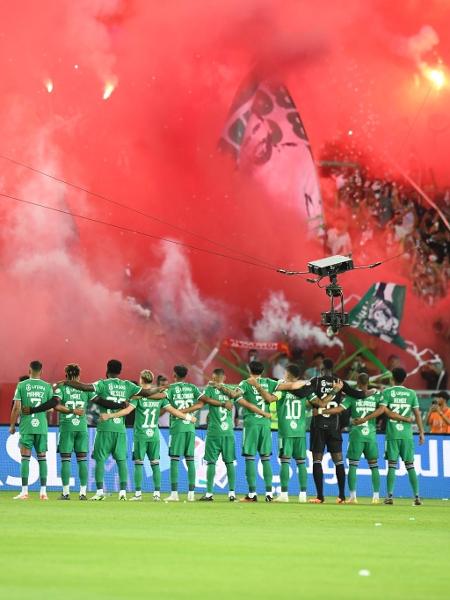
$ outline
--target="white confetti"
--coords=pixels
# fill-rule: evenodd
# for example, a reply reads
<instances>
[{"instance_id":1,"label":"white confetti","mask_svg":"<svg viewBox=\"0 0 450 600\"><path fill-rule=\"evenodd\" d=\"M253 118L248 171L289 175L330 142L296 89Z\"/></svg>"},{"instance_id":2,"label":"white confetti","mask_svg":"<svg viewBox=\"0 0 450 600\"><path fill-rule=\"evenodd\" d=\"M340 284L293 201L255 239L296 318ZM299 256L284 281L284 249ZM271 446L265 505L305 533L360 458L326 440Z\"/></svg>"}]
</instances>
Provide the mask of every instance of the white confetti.
<instances>
[{"instance_id":1,"label":"white confetti","mask_svg":"<svg viewBox=\"0 0 450 600\"><path fill-rule=\"evenodd\" d=\"M415 519L415 517L410 517L409 519L410 521L414 521Z\"/></svg>"},{"instance_id":2,"label":"white confetti","mask_svg":"<svg viewBox=\"0 0 450 600\"><path fill-rule=\"evenodd\" d=\"M376 528L377 527L382 526L382 523L378 522L374 524Z\"/></svg>"},{"instance_id":3,"label":"white confetti","mask_svg":"<svg viewBox=\"0 0 450 600\"><path fill-rule=\"evenodd\" d=\"M367 577L370 576L370 571L366 569L362 569L358 572L359 576Z\"/></svg>"}]
</instances>

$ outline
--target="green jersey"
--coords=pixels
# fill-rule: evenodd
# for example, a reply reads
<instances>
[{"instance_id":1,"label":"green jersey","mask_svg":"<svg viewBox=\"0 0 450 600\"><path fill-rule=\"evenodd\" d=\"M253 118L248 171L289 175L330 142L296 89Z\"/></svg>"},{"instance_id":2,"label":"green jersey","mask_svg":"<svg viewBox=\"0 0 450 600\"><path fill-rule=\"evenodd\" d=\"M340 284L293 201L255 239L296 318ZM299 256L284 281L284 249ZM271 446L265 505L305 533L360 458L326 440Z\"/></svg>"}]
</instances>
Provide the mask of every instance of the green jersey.
<instances>
[{"instance_id":1,"label":"green jersey","mask_svg":"<svg viewBox=\"0 0 450 600\"><path fill-rule=\"evenodd\" d=\"M379 406L381 402L382 396L380 392L376 392L376 393L363 399L358 399L348 396L341 402L341 406L347 409L350 409L351 419L363 418L376 410ZM376 423L375 419L372 419L360 425L351 425L350 438L356 441L367 441L370 439L374 439L376 435Z\"/></svg>"},{"instance_id":2,"label":"green jersey","mask_svg":"<svg viewBox=\"0 0 450 600\"><path fill-rule=\"evenodd\" d=\"M14 400L20 401L23 407L31 407L35 408L49 400L55 395L52 386L48 383L40 379L35 379L31 378L18 383L14 396ZM20 420L19 431L21 435L32 434L48 434L48 428L47 417L45 412L28 415L21 414Z\"/></svg>"},{"instance_id":3,"label":"green jersey","mask_svg":"<svg viewBox=\"0 0 450 600\"><path fill-rule=\"evenodd\" d=\"M276 403L276 408L278 419L278 425L279 437L285 438L288 437L306 437L306 414L307 398L300 398L288 391L279 391L275 394L279 399Z\"/></svg>"},{"instance_id":4,"label":"green jersey","mask_svg":"<svg viewBox=\"0 0 450 600\"><path fill-rule=\"evenodd\" d=\"M238 386L242 393L242 397L249 402L264 411L268 411L268 406L256 388L244 380ZM253 425L266 427L270 430L270 420L249 410L244 407L243 411L244 427L254 426ZM267 391L272 394L276 391L278 381L269 378L259 377L257 379L259 384Z\"/></svg>"},{"instance_id":5,"label":"green jersey","mask_svg":"<svg viewBox=\"0 0 450 600\"><path fill-rule=\"evenodd\" d=\"M210 436L234 436L234 431L233 416L232 412L224 407L214 406L210 405L207 420L207 434ZM205 395L222 403L229 402L234 402L228 396L213 386L208 386L205 390Z\"/></svg>"},{"instance_id":6,"label":"green jersey","mask_svg":"<svg viewBox=\"0 0 450 600\"><path fill-rule=\"evenodd\" d=\"M175 408L182 410L190 407L196 403L204 394L193 384L185 382L177 382L170 385L166 392L166 396L169 403ZM171 416L170 419L170 431L171 435L179 433L195 432L195 427L194 423Z\"/></svg>"},{"instance_id":7,"label":"green jersey","mask_svg":"<svg viewBox=\"0 0 450 600\"><path fill-rule=\"evenodd\" d=\"M161 409L169 405L168 399L157 399L136 397L130 400L130 404L135 407L134 437L145 438L152 438L158 434L158 423Z\"/></svg>"},{"instance_id":8,"label":"green jersey","mask_svg":"<svg viewBox=\"0 0 450 600\"><path fill-rule=\"evenodd\" d=\"M124 402L130 399L141 391L141 386L137 385L130 381L117 378L110 378L99 380L93 384L95 392L95 394L105 399L120 403ZM106 421L99 421L97 425L97 431L118 432L122 433L126 431L125 423L123 417L115 417ZM111 413L116 411L99 406L100 413L106 412Z\"/></svg>"},{"instance_id":9,"label":"green jersey","mask_svg":"<svg viewBox=\"0 0 450 600\"><path fill-rule=\"evenodd\" d=\"M60 412L59 415L59 427L60 431L87 431L87 421L86 412L89 402L97 395L93 392L86 392L67 386L61 386L55 390L55 396L58 396L60 403L61 404L71 410L75 409L75 408L84 410L84 414L81 417L72 413L68 414Z\"/></svg>"},{"instance_id":10,"label":"green jersey","mask_svg":"<svg viewBox=\"0 0 450 600\"><path fill-rule=\"evenodd\" d=\"M418 400L415 391L409 389L403 386L394 386L383 390L381 404L385 406L392 411L397 413L405 417L411 417L414 408L419 408ZM388 419L386 430L386 439L408 439L412 438L412 427L411 423L404 422Z\"/></svg>"}]
</instances>

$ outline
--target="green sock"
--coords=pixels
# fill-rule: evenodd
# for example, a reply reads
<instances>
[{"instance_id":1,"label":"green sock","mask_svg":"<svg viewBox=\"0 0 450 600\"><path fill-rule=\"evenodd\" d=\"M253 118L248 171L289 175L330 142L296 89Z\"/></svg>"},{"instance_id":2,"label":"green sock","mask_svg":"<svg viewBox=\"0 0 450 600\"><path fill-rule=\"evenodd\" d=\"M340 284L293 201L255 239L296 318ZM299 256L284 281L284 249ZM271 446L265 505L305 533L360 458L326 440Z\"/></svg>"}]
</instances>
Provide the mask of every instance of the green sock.
<instances>
[{"instance_id":1,"label":"green sock","mask_svg":"<svg viewBox=\"0 0 450 600\"><path fill-rule=\"evenodd\" d=\"M120 486L120 490L126 490L128 477L127 464L126 460L122 460L118 461L115 462L117 462L119 477Z\"/></svg>"},{"instance_id":2,"label":"green sock","mask_svg":"<svg viewBox=\"0 0 450 600\"><path fill-rule=\"evenodd\" d=\"M281 462L280 473L281 492L286 492L288 491L289 473L289 462Z\"/></svg>"},{"instance_id":3,"label":"green sock","mask_svg":"<svg viewBox=\"0 0 450 600\"><path fill-rule=\"evenodd\" d=\"M136 464L135 462L134 469L134 475L135 491L141 491L142 489L143 473L143 464Z\"/></svg>"},{"instance_id":4,"label":"green sock","mask_svg":"<svg viewBox=\"0 0 450 600\"><path fill-rule=\"evenodd\" d=\"M245 464L245 470L248 487L250 493L256 492L256 467L254 459L246 459Z\"/></svg>"},{"instance_id":5,"label":"green sock","mask_svg":"<svg viewBox=\"0 0 450 600\"><path fill-rule=\"evenodd\" d=\"M39 467L40 486L46 486L47 478L47 460L45 459L38 459Z\"/></svg>"},{"instance_id":6,"label":"green sock","mask_svg":"<svg viewBox=\"0 0 450 600\"><path fill-rule=\"evenodd\" d=\"M86 459L82 459L78 461L78 468L80 483L81 486L85 486L87 485L88 477L88 470L87 461Z\"/></svg>"},{"instance_id":7,"label":"green sock","mask_svg":"<svg viewBox=\"0 0 450 600\"><path fill-rule=\"evenodd\" d=\"M392 495L394 490L395 476L395 467L389 467L388 471L387 480L387 491L388 495Z\"/></svg>"},{"instance_id":8,"label":"green sock","mask_svg":"<svg viewBox=\"0 0 450 600\"><path fill-rule=\"evenodd\" d=\"M211 494L213 493L214 479L216 470L216 466L213 462L213 464L208 463L207 466L207 493Z\"/></svg>"},{"instance_id":9,"label":"green sock","mask_svg":"<svg viewBox=\"0 0 450 600\"><path fill-rule=\"evenodd\" d=\"M99 489L103 489L104 471L104 460L97 460L95 466L95 474L96 488Z\"/></svg>"},{"instance_id":10,"label":"green sock","mask_svg":"<svg viewBox=\"0 0 450 600\"><path fill-rule=\"evenodd\" d=\"M236 471L234 463L226 463L227 474L229 491L235 491L236 473Z\"/></svg>"},{"instance_id":11,"label":"green sock","mask_svg":"<svg viewBox=\"0 0 450 600\"><path fill-rule=\"evenodd\" d=\"M273 476L271 464L270 460L264 460L263 462L262 460L263 472L263 476L265 484L266 492L272 492L272 482Z\"/></svg>"},{"instance_id":12,"label":"green sock","mask_svg":"<svg viewBox=\"0 0 450 600\"><path fill-rule=\"evenodd\" d=\"M154 491L160 491L161 485L161 472L159 463L154 463L156 464L151 464L152 470L154 489Z\"/></svg>"},{"instance_id":13,"label":"green sock","mask_svg":"<svg viewBox=\"0 0 450 600\"><path fill-rule=\"evenodd\" d=\"M378 466L371 469L371 474L372 482L373 492L379 493L380 487L380 475Z\"/></svg>"},{"instance_id":14,"label":"green sock","mask_svg":"<svg viewBox=\"0 0 450 600\"><path fill-rule=\"evenodd\" d=\"M356 491L356 482L357 478L356 471L357 473L357 468L354 464L349 466L348 477L348 485L349 489L352 493Z\"/></svg>"},{"instance_id":15,"label":"green sock","mask_svg":"<svg viewBox=\"0 0 450 600\"><path fill-rule=\"evenodd\" d=\"M298 467L298 476L300 488L301 491L305 491L306 493L307 487L307 470L305 462L297 465Z\"/></svg>"},{"instance_id":16,"label":"green sock","mask_svg":"<svg viewBox=\"0 0 450 600\"><path fill-rule=\"evenodd\" d=\"M71 469L71 461L69 460L62 460L61 467L61 477L63 486L67 486L69 485Z\"/></svg>"},{"instance_id":17,"label":"green sock","mask_svg":"<svg viewBox=\"0 0 450 600\"><path fill-rule=\"evenodd\" d=\"M22 456L21 465L21 471L22 485L27 487L28 483L29 475L30 459L29 457L23 458Z\"/></svg>"},{"instance_id":18,"label":"green sock","mask_svg":"<svg viewBox=\"0 0 450 600\"><path fill-rule=\"evenodd\" d=\"M195 461L193 460L187 460L188 482L188 487L189 491L191 491L195 490L196 471L195 466Z\"/></svg>"},{"instance_id":19,"label":"green sock","mask_svg":"<svg viewBox=\"0 0 450 600\"><path fill-rule=\"evenodd\" d=\"M413 491L414 496L418 496L419 492L418 480L415 468L410 468L412 469L408 469L408 475L410 484Z\"/></svg>"},{"instance_id":20,"label":"green sock","mask_svg":"<svg viewBox=\"0 0 450 600\"><path fill-rule=\"evenodd\" d=\"M178 479L179 461L177 460L172 459L170 465L170 474L171 490L173 491L177 491L178 489Z\"/></svg>"}]
</instances>

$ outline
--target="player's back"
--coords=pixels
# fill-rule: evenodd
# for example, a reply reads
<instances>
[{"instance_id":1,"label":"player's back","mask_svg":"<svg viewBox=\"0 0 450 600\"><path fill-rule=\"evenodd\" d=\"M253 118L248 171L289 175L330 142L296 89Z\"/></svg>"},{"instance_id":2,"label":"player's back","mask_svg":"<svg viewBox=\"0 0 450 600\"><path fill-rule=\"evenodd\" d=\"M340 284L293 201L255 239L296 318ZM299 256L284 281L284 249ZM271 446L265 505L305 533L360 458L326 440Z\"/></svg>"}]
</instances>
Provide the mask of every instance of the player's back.
<instances>
[{"instance_id":1,"label":"player's back","mask_svg":"<svg viewBox=\"0 0 450 600\"><path fill-rule=\"evenodd\" d=\"M339 379L333 375L322 375L319 377L314 378L309 382L315 394L318 398L322 398L330 394L333 390L333 385ZM339 430L341 427L341 419L339 414L333 415L317 415L319 414L313 415L311 423L311 428L328 429ZM343 398L342 392L338 392L334 398L327 403L326 408L333 408L338 406L341 402Z\"/></svg>"},{"instance_id":2,"label":"player's back","mask_svg":"<svg viewBox=\"0 0 450 600\"><path fill-rule=\"evenodd\" d=\"M135 408L134 435L138 437L152 437L157 434L158 425L161 409L169 404L166 399L161 400L161 399L134 397L130 402Z\"/></svg>"},{"instance_id":3,"label":"player's back","mask_svg":"<svg viewBox=\"0 0 450 600\"><path fill-rule=\"evenodd\" d=\"M397 413L402 416L408 418L412 416L414 408L419 408L417 396L415 391L400 385L395 385L385 389L382 394L382 404L392 411ZM386 432L386 437L391 439L404 438L408 437L412 435L412 427L411 423L397 421L388 418Z\"/></svg>"},{"instance_id":4,"label":"player's back","mask_svg":"<svg viewBox=\"0 0 450 600\"><path fill-rule=\"evenodd\" d=\"M59 413L59 426L61 431L70 430L87 430L87 419L86 412L90 401L95 395L95 393L78 390L69 386L62 386L55 389L55 395L59 398L59 402L68 409L79 409L84 410L84 414L80 416L73 414L73 412L69 414Z\"/></svg>"},{"instance_id":5,"label":"player's back","mask_svg":"<svg viewBox=\"0 0 450 600\"><path fill-rule=\"evenodd\" d=\"M20 401L24 407L36 408L54 396L51 384L40 379L29 378L23 381L18 384L15 392L14 399ZM21 434L40 434L47 433L48 429L47 417L45 412L27 415L22 414L20 420L19 430Z\"/></svg>"},{"instance_id":6,"label":"player's back","mask_svg":"<svg viewBox=\"0 0 450 600\"><path fill-rule=\"evenodd\" d=\"M267 405L263 398L255 387L245 380L243 380L238 386L242 393L242 397L250 403L255 405L261 410L267 410ZM252 425L267 426L270 428L270 420L249 410L244 407L243 411L244 425L248 427ZM261 387L262 387L268 392L272 394L275 392L278 382L272 379L263 377L258 377L257 380Z\"/></svg>"},{"instance_id":7,"label":"player's back","mask_svg":"<svg viewBox=\"0 0 450 600\"><path fill-rule=\"evenodd\" d=\"M207 432L210 437L228 435L233 435L233 418L232 411L222 406L215 406L211 405L208 407L207 428ZM208 386L205 390L205 395L213 399L223 403L228 402L232 402L229 397L220 390L212 386ZM227 388L231 389L228 385Z\"/></svg>"},{"instance_id":8,"label":"player's back","mask_svg":"<svg viewBox=\"0 0 450 600\"><path fill-rule=\"evenodd\" d=\"M182 410L193 406L199 398L203 395L195 384L184 381L178 381L171 384L166 391L166 395L167 399L171 405L179 410ZM193 423L179 419L171 415L170 420L171 433L182 433L195 431L195 427Z\"/></svg>"}]
</instances>

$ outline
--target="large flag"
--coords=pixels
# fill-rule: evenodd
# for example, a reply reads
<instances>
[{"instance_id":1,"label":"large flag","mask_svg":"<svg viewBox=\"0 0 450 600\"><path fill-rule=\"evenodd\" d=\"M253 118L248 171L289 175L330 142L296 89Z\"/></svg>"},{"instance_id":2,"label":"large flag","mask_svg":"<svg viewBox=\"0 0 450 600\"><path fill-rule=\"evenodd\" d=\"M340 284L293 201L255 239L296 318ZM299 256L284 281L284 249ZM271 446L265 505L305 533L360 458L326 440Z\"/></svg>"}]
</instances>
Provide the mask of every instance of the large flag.
<instances>
[{"instance_id":1,"label":"large flag","mask_svg":"<svg viewBox=\"0 0 450 600\"><path fill-rule=\"evenodd\" d=\"M308 138L302 120L293 100L284 84L260 77L255 70L244 82L238 91L231 108L219 145L224 152L231 154L239 168L249 171L262 182L277 201L298 210L302 219L307 222L309 231L320 236L323 232L323 218L322 203L316 170Z\"/></svg>"},{"instance_id":2,"label":"large flag","mask_svg":"<svg viewBox=\"0 0 450 600\"><path fill-rule=\"evenodd\" d=\"M350 326L370 334L376 336L385 341L395 344L406 349L406 343L399 333L399 329L403 313L404 302L406 293L406 287L391 283L384 283L380 282L373 285L355 307L350 311L349 316Z\"/></svg>"}]
</instances>

